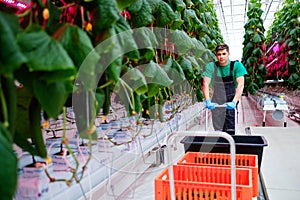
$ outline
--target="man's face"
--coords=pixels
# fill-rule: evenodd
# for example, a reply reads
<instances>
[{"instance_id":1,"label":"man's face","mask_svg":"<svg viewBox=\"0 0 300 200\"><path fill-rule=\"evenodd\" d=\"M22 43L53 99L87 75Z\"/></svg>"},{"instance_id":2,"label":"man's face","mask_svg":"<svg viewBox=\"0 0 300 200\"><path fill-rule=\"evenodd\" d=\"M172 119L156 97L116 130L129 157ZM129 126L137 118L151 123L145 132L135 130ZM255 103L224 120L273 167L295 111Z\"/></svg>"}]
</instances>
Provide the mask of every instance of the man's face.
<instances>
[{"instance_id":1,"label":"man's face","mask_svg":"<svg viewBox=\"0 0 300 200\"><path fill-rule=\"evenodd\" d=\"M229 56L229 52L225 49L223 50L218 50L216 54L216 56L221 67L222 66L226 66L228 64Z\"/></svg>"}]
</instances>

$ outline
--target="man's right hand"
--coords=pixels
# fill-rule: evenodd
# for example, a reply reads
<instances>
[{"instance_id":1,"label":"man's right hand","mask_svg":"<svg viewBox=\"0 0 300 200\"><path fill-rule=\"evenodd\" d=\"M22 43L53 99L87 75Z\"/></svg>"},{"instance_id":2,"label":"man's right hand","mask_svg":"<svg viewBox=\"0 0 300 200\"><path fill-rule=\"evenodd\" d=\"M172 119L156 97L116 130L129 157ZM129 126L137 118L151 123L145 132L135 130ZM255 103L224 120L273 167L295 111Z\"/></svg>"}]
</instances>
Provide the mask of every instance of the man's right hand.
<instances>
[{"instance_id":1,"label":"man's right hand","mask_svg":"<svg viewBox=\"0 0 300 200\"><path fill-rule=\"evenodd\" d=\"M214 109L216 104L212 103L210 99L207 99L206 101L205 99L206 107L210 110Z\"/></svg>"}]
</instances>

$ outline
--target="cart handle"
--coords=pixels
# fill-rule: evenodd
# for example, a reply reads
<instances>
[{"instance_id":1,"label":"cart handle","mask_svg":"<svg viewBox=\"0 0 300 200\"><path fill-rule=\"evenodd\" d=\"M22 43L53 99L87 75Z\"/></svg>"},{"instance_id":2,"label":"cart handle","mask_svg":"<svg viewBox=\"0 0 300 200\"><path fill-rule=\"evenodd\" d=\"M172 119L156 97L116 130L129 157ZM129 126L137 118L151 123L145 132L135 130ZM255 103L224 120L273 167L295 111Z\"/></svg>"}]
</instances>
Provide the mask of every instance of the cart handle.
<instances>
[{"instance_id":1,"label":"cart handle","mask_svg":"<svg viewBox=\"0 0 300 200\"><path fill-rule=\"evenodd\" d=\"M228 141L230 145L231 165L231 186L232 200L236 200L236 170L235 161L236 153L235 142L233 138L228 134L224 132L218 131L207 133L209 132L203 131L178 131L170 134L167 138L167 157L169 174L170 188L171 200L176 200L174 178L171 156L171 147L168 142L173 142L170 144L174 144L174 141L175 137L190 136L201 136L218 137L222 137L228 140Z\"/></svg>"},{"instance_id":2,"label":"cart handle","mask_svg":"<svg viewBox=\"0 0 300 200\"><path fill-rule=\"evenodd\" d=\"M205 110L205 131L208 131L208 113L209 109L207 107ZM238 109L234 108L235 112L235 123L234 121L235 125L235 132L236 134L237 122L237 116L238 118L237 114L237 110ZM214 103L216 108L226 108L226 105L224 104L220 104L222 105L215 103Z\"/></svg>"},{"instance_id":3,"label":"cart handle","mask_svg":"<svg viewBox=\"0 0 300 200\"><path fill-rule=\"evenodd\" d=\"M223 104L212 103L216 105L215 106L216 108L221 107L227 107L225 106L227 105Z\"/></svg>"}]
</instances>

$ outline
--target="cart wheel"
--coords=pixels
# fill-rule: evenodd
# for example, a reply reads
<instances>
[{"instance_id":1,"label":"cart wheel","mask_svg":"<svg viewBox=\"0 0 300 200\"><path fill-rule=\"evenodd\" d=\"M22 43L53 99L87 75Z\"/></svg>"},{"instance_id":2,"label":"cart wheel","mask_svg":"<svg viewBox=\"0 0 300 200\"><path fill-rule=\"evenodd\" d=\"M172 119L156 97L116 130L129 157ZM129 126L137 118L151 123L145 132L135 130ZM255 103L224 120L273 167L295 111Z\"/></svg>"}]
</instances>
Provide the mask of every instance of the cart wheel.
<instances>
[{"instance_id":1,"label":"cart wheel","mask_svg":"<svg viewBox=\"0 0 300 200\"><path fill-rule=\"evenodd\" d=\"M265 122L264 123L263 121L262 126L265 127Z\"/></svg>"},{"instance_id":2,"label":"cart wheel","mask_svg":"<svg viewBox=\"0 0 300 200\"><path fill-rule=\"evenodd\" d=\"M284 127L287 127L287 122L284 122Z\"/></svg>"}]
</instances>

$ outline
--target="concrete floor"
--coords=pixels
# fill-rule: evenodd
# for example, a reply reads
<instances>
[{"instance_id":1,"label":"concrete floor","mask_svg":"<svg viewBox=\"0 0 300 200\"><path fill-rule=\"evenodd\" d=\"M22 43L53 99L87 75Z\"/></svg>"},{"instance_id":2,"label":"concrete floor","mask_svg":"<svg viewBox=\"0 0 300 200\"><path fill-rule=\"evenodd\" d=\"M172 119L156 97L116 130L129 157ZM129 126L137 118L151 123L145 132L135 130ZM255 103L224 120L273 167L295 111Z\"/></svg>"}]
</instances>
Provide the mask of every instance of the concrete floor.
<instances>
[{"instance_id":1,"label":"concrete floor","mask_svg":"<svg viewBox=\"0 0 300 200\"><path fill-rule=\"evenodd\" d=\"M262 135L266 138L268 142L268 146L264 148L261 170L265 184L268 196L270 200L280 200L285 199L292 200L296 200L300 199L300 172L299 174L300 156L299 152L300 144L300 127L293 126L295 127L251 127L253 135Z\"/></svg>"}]
</instances>

